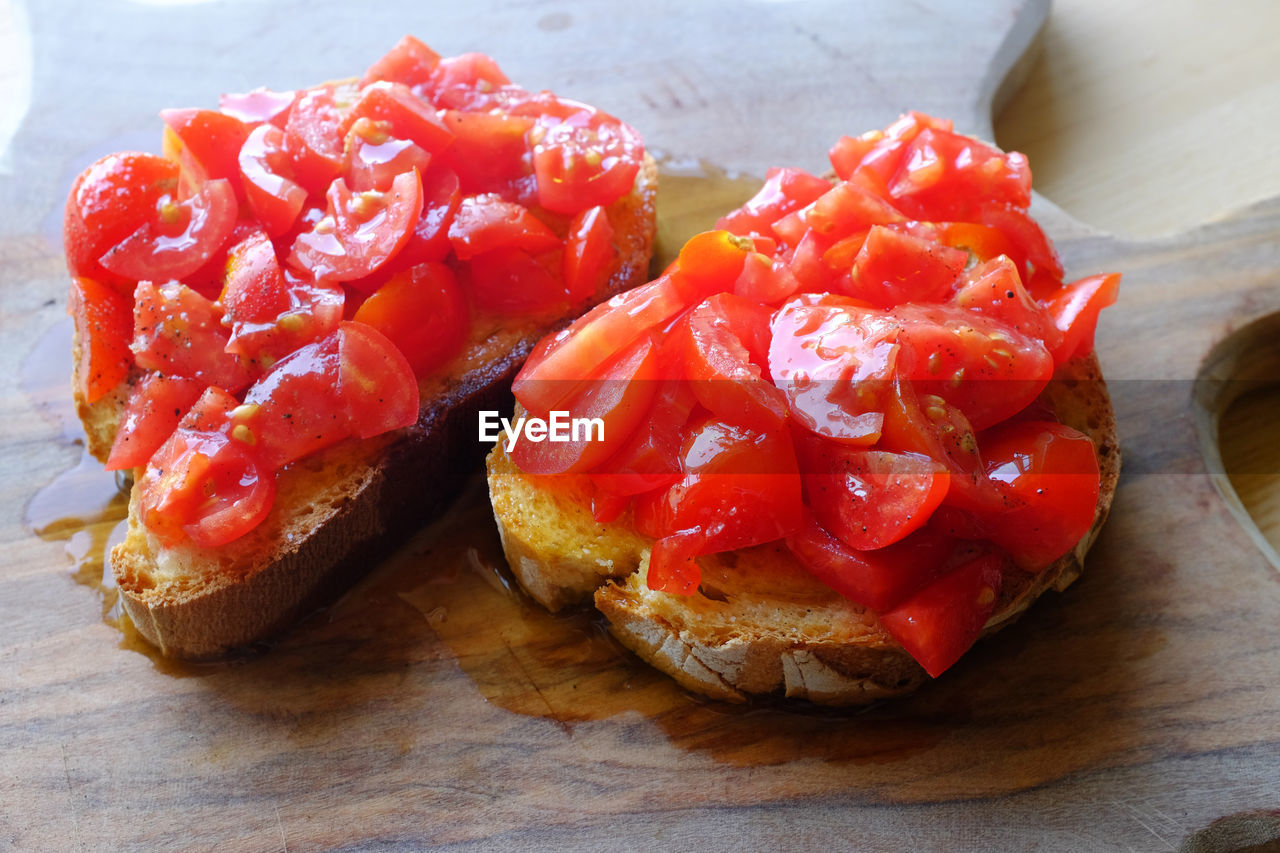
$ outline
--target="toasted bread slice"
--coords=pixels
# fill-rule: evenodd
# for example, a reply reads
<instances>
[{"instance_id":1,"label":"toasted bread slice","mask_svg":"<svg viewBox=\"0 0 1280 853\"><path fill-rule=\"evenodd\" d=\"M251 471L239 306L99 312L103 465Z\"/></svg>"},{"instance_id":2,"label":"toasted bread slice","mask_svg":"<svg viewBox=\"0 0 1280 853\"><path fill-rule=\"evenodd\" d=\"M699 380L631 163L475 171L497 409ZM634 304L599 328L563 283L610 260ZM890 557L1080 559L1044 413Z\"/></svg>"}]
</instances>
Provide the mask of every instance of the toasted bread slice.
<instances>
[{"instance_id":1,"label":"toasted bread slice","mask_svg":"<svg viewBox=\"0 0 1280 853\"><path fill-rule=\"evenodd\" d=\"M193 660L215 658L266 638L361 575L453 497L486 448L476 441L477 412L510 408L510 382L538 339L573 319L566 317L521 321L501 317L477 318L470 343L448 366L420 383L421 406L415 426L365 441L348 440L287 466L278 473L276 500L266 520L243 537L213 550L190 545L162 548L138 521L136 489L131 499L127 538L111 552L111 561L124 609L143 636L168 656ZM607 208L618 252L610 277L596 297L602 300L646 281L655 232L656 163L647 156L631 193ZM108 396L93 404L76 399L91 454L103 461L109 452L134 375Z\"/></svg>"},{"instance_id":2,"label":"toasted bread slice","mask_svg":"<svg viewBox=\"0 0 1280 853\"><path fill-rule=\"evenodd\" d=\"M689 597L648 590L646 576L651 540L633 530L627 514L605 526L593 519L584 479L572 477L536 477L520 471L499 445L488 455L488 480L495 516L509 566L532 598L553 610L592 598L620 642L687 688L717 699L739 702L755 697L781 695L835 705L859 704L912 691L928 678L925 672L881 626L874 613L835 593L804 570L782 542L698 558L703 584ZM1065 423L1088 435L1095 444L1101 468L1101 492L1093 526L1072 551L1038 574L1009 573L984 635L1007 625L1048 588L1063 589L1079 576L1084 558L1107 516L1118 480L1120 457L1114 415L1095 355L1068 363L1042 397Z\"/></svg>"}]
</instances>

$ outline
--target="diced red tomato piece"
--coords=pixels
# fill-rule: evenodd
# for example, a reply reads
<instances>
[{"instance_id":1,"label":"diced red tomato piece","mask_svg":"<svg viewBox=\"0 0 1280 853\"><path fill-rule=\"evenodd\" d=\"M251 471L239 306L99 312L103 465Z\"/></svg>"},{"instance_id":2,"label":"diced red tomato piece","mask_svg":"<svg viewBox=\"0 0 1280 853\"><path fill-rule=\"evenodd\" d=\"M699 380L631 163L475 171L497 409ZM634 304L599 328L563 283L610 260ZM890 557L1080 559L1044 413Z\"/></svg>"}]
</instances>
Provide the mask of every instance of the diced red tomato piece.
<instances>
[{"instance_id":1,"label":"diced red tomato piece","mask_svg":"<svg viewBox=\"0 0 1280 853\"><path fill-rule=\"evenodd\" d=\"M434 165L422 177L423 206L413 231L403 247L382 269L386 272L398 272L424 262L444 261L453 249L447 235L461 203L460 183L456 174L446 167Z\"/></svg>"},{"instance_id":2,"label":"diced red tomato piece","mask_svg":"<svg viewBox=\"0 0 1280 853\"><path fill-rule=\"evenodd\" d=\"M957 539L930 526L920 529L898 542L877 550L855 550L829 533L812 515L807 515L804 524L787 538L788 547L802 565L818 579L851 601L876 611L888 610L898 605L944 572L957 549Z\"/></svg>"},{"instance_id":3,"label":"diced red tomato piece","mask_svg":"<svg viewBox=\"0 0 1280 853\"><path fill-rule=\"evenodd\" d=\"M783 392L769 382L762 368L767 362L770 335L769 326L771 311L727 292L710 297L693 310L679 327L672 340L684 367L684 376L688 379L699 402L723 421L761 431L782 430L787 408L787 399Z\"/></svg>"},{"instance_id":4,"label":"diced red tomato piece","mask_svg":"<svg viewBox=\"0 0 1280 853\"><path fill-rule=\"evenodd\" d=\"M681 455L684 429L698 401L688 384L678 380L658 381L648 415L615 454L593 470L592 479L598 493L628 497L674 484L681 477ZM613 520L627 506L628 500L607 502L594 509L597 520L603 523Z\"/></svg>"},{"instance_id":5,"label":"diced red tomato piece","mask_svg":"<svg viewBox=\"0 0 1280 853\"><path fill-rule=\"evenodd\" d=\"M370 275L393 257L409 239L422 211L422 189L418 173L410 172L396 176L390 191L383 193L372 191L353 193L342 179L334 180L327 194L328 207L324 217L295 240L288 262L290 266L315 278L337 281L353 281Z\"/></svg>"},{"instance_id":6,"label":"diced red tomato piece","mask_svg":"<svg viewBox=\"0 0 1280 853\"><path fill-rule=\"evenodd\" d=\"M246 93L238 94L222 94L219 99L219 107L222 112L247 124L254 125L271 122L283 130L287 122L288 114L297 94L293 91L274 91L264 87L258 87Z\"/></svg>"},{"instance_id":7,"label":"diced red tomato piece","mask_svg":"<svg viewBox=\"0 0 1280 853\"><path fill-rule=\"evenodd\" d=\"M285 148L290 156L296 181L311 194L320 195L341 174L343 163L343 134L338 130L342 126L345 111L355 94L350 87L326 84L299 93L289 113L285 129Z\"/></svg>"},{"instance_id":8,"label":"diced red tomato piece","mask_svg":"<svg viewBox=\"0 0 1280 853\"><path fill-rule=\"evenodd\" d=\"M1004 512L979 514L975 517L984 536L1007 550L1019 566L1029 571L1041 571L1075 546L1093 525L1100 490L1097 454L1090 438L1067 426L1051 421L1018 421L1001 424L979 436L988 477L996 483L1005 502Z\"/></svg>"},{"instance_id":9,"label":"diced red tomato piece","mask_svg":"<svg viewBox=\"0 0 1280 853\"><path fill-rule=\"evenodd\" d=\"M639 135L628 125L604 113L586 109L557 122L544 116L529 133L539 203L549 210L566 214L574 214L594 206L608 206L631 191L644 157L644 147Z\"/></svg>"},{"instance_id":10,"label":"diced red tomato piece","mask_svg":"<svg viewBox=\"0 0 1280 853\"><path fill-rule=\"evenodd\" d=\"M480 253L471 258L469 268L469 283L472 296L477 307L482 310L508 314L519 313L564 312L569 304L563 283L558 276L563 261L559 252L535 256L519 248L504 246Z\"/></svg>"},{"instance_id":11,"label":"diced red tomato piece","mask_svg":"<svg viewBox=\"0 0 1280 853\"><path fill-rule=\"evenodd\" d=\"M951 478L944 466L927 456L845 446L802 431L797 434L796 451L808 505L824 527L850 548L863 551L883 548L900 540L924 525L948 493Z\"/></svg>"},{"instance_id":12,"label":"diced red tomato piece","mask_svg":"<svg viewBox=\"0 0 1280 853\"><path fill-rule=\"evenodd\" d=\"M307 197L307 191L293 180L293 164L285 146L285 133L276 125L265 123L255 128L245 141L238 155L238 165L244 194L253 213L270 236L278 236L288 231L298 218Z\"/></svg>"},{"instance_id":13,"label":"diced red tomato piece","mask_svg":"<svg viewBox=\"0 0 1280 853\"><path fill-rule=\"evenodd\" d=\"M449 238L456 256L461 260L469 260L478 254L501 248L519 249L535 254L559 248L562 244L554 232L522 205L507 201L493 193L463 198L449 230Z\"/></svg>"},{"instance_id":14,"label":"diced red tomato piece","mask_svg":"<svg viewBox=\"0 0 1280 853\"><path fill-rule=\"evenodd\" d=\"M199 109L169 109L161 111L160 115L166 126L164 137L163 151L166 156L180 163L186 183L195 190L211 179L225 179L230 182L238 198L244 198L240 186L239 154L251 129L237 118L215 110Z\"/></svg>"},{"instance_id":15,"label":"diced red tomato piece","mask_svg":"<svg viewBox=\"0 0 1280 853\"><path fill-rule=\"evenodd\" d=\"M498 193L511 200L513 184L531 173L526 158L528 151L527 135L535 124L535 117L451 110L444 114L444 123L455 136L455 143L443 156L460 180L464 192L472 194L485 193Z\"/></svg>"},{"instance_id":16,"label":"diced red tomato piece","mask_svg":"<svg viewBox=\"0 0 1280 853\"><path fill-rule=\"evenodd\" d=\"M204 184L196 194L182 202L169 195L161 198L151 218L101 256L100 264L118 277L135 281L145 280L160 281L181 279L195 272L224 247L236 224L238 213L234 190L226 179L217 179Z\"/></svg>"},{"instance_id":17,"label":"diced red tomato piece","mask_svg":"<svg viewBox=\"0 0 1280 853\"><path fill-rule=\"evenodd\" d=\"M163 199L175 197L178 188L179 166L174 162L153 154L124 152L106 156L93 163L76 178L68 197L64 218L64 241L68 269L73 277L84 276L106 284L127 283L131 289L133 281L122 275L111 274L98 262L105 253L156 218L157 210Z\"/></svg>"},{"instance_id":18,"label":"diced red tomato piece","mask_svg":"<svg viewBox=\"0 0 1280 853\"><path fill-rule=\"evenodd\" d=\"M687 436L682 453L683 478L665 491L647 493L636 500L636 527L659 540L650 556L648 584L653 589L687 596L698 587L698 568L689 558L701 554L733 550L780 539L797 530L804 520L796 461L789 436L783 431L758 432L708 419Z\"/></svg>"},{"instance_id":19,"label":"diced red tomato piece","mask_svg":"<svg viewBox=\"0 0 1280 853\"><path fill-rule=\"evenodd\" d=\"M1016 332L1040 340L1052 353L1061 345L1061 332L1054 326L1052 318L1028 293L1014 263L1007 257L1000 256L980 263L968 270L959 282L959 287L953 298L955 304L1001 321Z\"/></svg>"},{"instance_id":20,"label":"diced red tomato piece","mask_svg":"<svg viewBox=\"0 0 1280 853\"><path fill-rule=\"evenodd\" d=\"M324 337L336 329L343 313L344 293L339 285L298 278L280 269L272 244L262 231L249 236L233 249L229 256L227 282L220 299L225 311L223 325L232 328L226 351L253 359L265 368L302 345Z\"/></svg>"},{"instance_id":21,"label":"diced red tomato piece","mask_svg":"<svg viewBox=\"0 0 1280 853\"><path fill-rule=\"evenodd\" d=\"M79 344L78 393L89 404L97 402L126 378L133 363L133 357L129 347L133 332L133 308L130 298L113 288L88 278L78 277L71 282L67 313L73 318Z\"/></svg>"},{"instance_id":22,"label":"diced red tomato piece","mask_svg":"<svg viewBox=\"0 0 1280 853\"><path fill-rule=\"evenodd\" d=\"M799 282L786 264L779 261L775 261L759 251L753 251L745 258L743 269L733 287L733 292L742 297L766 305L778 305L796 293L800 286Z\"/></svg>"},{"instance_id":23,"label":"diced red tomato piece","mask_svg":"<svg viewBox=\"0 0 1280 853\"><path fill-rule=\"evenodd\" d=\"M221 324L221 314L215 304L183 284L171 283L158 286L145 281L138 285L135 296L132 350L139 366L165 374L195 379L231 393L240 391L252 382L255 374L245 360L225 351L229 332Z\"/></svg>"},{"instance_id":24,"label":"diced red tomato piece","mask_svg":"<svg viewBox=\"0 0 1280 853\"><path fill-rule=\"evenodd\" d=\"M887 308L909 302L940 302L950 295L957 278L964 269L968 259L967 253L878 225L872 225L853 263L851 274L851 294L878 307Z\"/></svg>"},{"instance_id":25,"label":"diced red tomato piece","mask_svg":"<svg viewBox=\"0 0 1280 853\"><path fill-rule=\"evenodd\" d=\"M1045 307L1055 327L1061 334L1061 340L1053 350L1054 359L1059 364L1064 363L1072 358L1086 355L1093 350L1096 327L1101 310L1115 302L1118 297L1120 275L1115 273L1087 277L1066 285L1064 289L1049 300Z\"/></svg>"},{"instance_id":26,"label":"diced red tomato piece","mask_svg":"<svg viewBox=\"0 0 1280 853\"><path fill-rule=\"evenodd\" d=\"M344 139L356 120L363 119L385 124L390 135L399 139L412 141L433 156L446 150L453 141L454 136L429 105L414 94L402 83L379 81L364 86L354 104L345 111L338 127L339 136Z\"/></svg>"},{"instance_id":27,"label":"diced red tomato piece","mask_svg":"<svg viewBox=\"0 0 1280 853\"><path fill-rule=\"evenodd\" d=\"M869 311L864 303L841 296L797 296L774 315L768 367L774 383L787 395L790 411L797 423L819 435L848 444L869 446L879 439L884 423L885 400L897 368L899 325L881 313Z\"/></svg>"},{"instance_id":28,"label":"diced red tomato piece","mask_svg":"<svg viewBox=\"0 0 1280 853\"><path fill-rule=\"evenodd\" d=\"M104 468L110 471L131 469L145 464L175 430L182 418L201 396L207 386L202 381L150 372L143 376L133 390L126 404L114 442Z\"/></svg>"},{"instance_id":29,"label":"diced red tomato piece","mask_svg":"<svg viewBox=\"0 0 1280 853\"><path fill-rule=\"evenodd\" d=\"M354 436L358 438L368 438L385 432L410 426L417 421L419 409L419 388L411 366L396 346L377 330L363 323L343 321L337 330L339 371L337 389Z\"/></svg>"},{"instance_id":30,"label":"diced red tomato piece","mask_svg":"<svg viewBox=\"0 0 1280 853\"><path fill-rule=\"evenodd\" d=\"M383 191L389 190L396 176L414 169L421 175L426 172L432 158L431 154L412 141L393 137L389 123L362 117L354 122L347 134L344 148L346 164L344 174L351 189L357 192L372 190Z\"/></svg>"},{"instance_id":31,"label":"diced red tomato piece","mask_svg":"<svg viewBox=\"0 0 1280 853\"><path fill-rule=\"evenodd\" d=\"M467 339L470 328L466 298L452 271L441 263L424 263L396 274L363 302L354 314L354 320L376 329L389 339L404 355L417 376L422 377L439 368L457 353Z\"/></svg>"},{"instance_id":32,"label":"diced red tomato piece","mask_svg":"<svg viewBox=\"0 0 1280 853\"><path fill-rule=\"evenodd\" d=\"M433 73L441 60L440 55L418 39L411 35L405 35L390 51L371 66L360 80L361 88L377 81L392 81L412 87L424 85L430 81Z\"/></svg>"},{"instance_id":33,"label":"diced red tomato piece","mask_svg":"<svg viewBox=\"0 0 1280 853\"><path fill-rule=\"evenodd\" d=\"M465 53L457 56L440 59L428 82L421 87L424 95L438 108L451 109L478 109L486 107L486 95L496 89L506 86L511 82L492 58L480 53Z\"/></svg>"},{"instance_id":34,"label":"diced red tomato piece","mask_svg":"<svg viewBox=\"0 0 1280 853\"><path fill-rule=\"evenodd\" d=\"M139 491L139 516L144 525L166 545L176 545L187 539L199 547L215 548L240 537L264 520L275 498L275 479L261 463L251 446L235 437L229 414L238 404L234 397L218 388L209 388L181 421L176 431L155 453L136 487Z\"/></svg>"},{"instance_id":35,"label":"diced red tomato piece","mask_svg":"<svg viewBox=\"0 0 1280 853\"><path fill-rule=\"evenodd\" d=\"M976 312L953 305L908 304L897 307L889 315L902 326L898 339L902 347L899 368L901 375L910 378L921 394L935 395L958 407L978 431L1014 415L1038 396L1053 375L1053 359L1039 340Z\"/></svg>"},{"instance_id":36,"label":"diced red tomato piece","mask_svg":"<svg viewBox=\"0 0 1280 853\"><path fill-rule=\"evenodd\" d=\"M686 306L668 277L661 277L655 281L614 297L578 318L567 328L540 341L513 383L513 392L517 400L530 412L549 412L555 409L583 383L591 379L601 364L607 363L646 332L668 321Z\"/></svg>"},{"instance_id":37,"label":"diced red tomato piece","mask_svg":"<svg viewBox=\"0 0 1280 853\"><path fill-rule=\"evenodd\" d=\"M831 189L831 182L796 168L772 168L766 174L766 181L757 194L740 208L721 218L715 227L741 235L757 234L767 236L771 234L771 227L777 220L808 205Z\"/></svg>"},{"instance_id":38,"label":"diced red tomato piece","mask_svg":"<svg viewBox=\"0 0 1280 853\"><path fill-rule=\"evenodd\" d=\"M991 554L978 557L943 576L896 608L879 615L882 625L932 677L937 677L952 666L975 642L998 601L1003 577L1001 569L1005 561L1000 555Z\"/></svg>"},{"instance_id":39,"label":"diced red tomato piece","mask_svg":"<svg viewBox=\"0 0 1280 853\"><path fill-rule=\"evenodd\" d=\"M560 411L568 413L568 441L533 441L526 436L511 449L512 460L522 469L537 474L563 474L589 470L621 448L644 419L656 389L656 350L649 336L642 336L601 369L598 378L584 386L566 402ZM575 434L573 419L579 419L580 433ZM546 419L551 413L545 413L529 413Z\"/></svg>"},{"instance_id":40,"label":"diced red tomato piece","mask_svg":"<svg viewBox=\"0 0 1280 853\"><path fill-rule=\"evenodd\" d=\"M243 406L236 410L236 422L269 470L274 470L348 437L352 429L337 391L341 369L338 351L337 331L320 340L303 346L273 365L245 394Z\"/></svg>"},{"instance_id":41,"label":"diced red tomato piece","mask_svg":"<svg viewBox=\"0 0 1280 853\"><path fill-rule=\"evenodd\" d=\"M570 223L563 258L563 278L565 290L572 302L587 300L597 292L605 283L616 255L616 250L612 242L613 230L604 207L596 206L576 214Z\"/></svg>"}]
</instances>

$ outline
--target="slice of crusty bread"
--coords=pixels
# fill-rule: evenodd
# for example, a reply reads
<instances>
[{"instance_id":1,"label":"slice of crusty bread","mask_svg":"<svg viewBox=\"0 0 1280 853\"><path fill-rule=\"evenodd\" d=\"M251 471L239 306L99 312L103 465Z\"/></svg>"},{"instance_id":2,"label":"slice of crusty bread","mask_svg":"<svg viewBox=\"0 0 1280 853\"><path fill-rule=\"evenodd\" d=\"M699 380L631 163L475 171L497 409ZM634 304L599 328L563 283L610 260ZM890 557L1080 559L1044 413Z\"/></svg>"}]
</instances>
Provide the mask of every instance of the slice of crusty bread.
<instances>
[{"instance_id":1,"label":"slice of crusty bread","mask_svg":"<svg viewBox=\"0 0 1280 853\"><path fill-rule=\"evenodd\" d=\"M619 641L687 688L720 700L739 701L779 694L826 704L859 704L912 691L927 679L926 673L880 625L874 613L849 601L807 574L782 542L698 558L703 583L691 597L651 591L645 582L651 540L633 530L626 513L618 521L602 525L592 518L584 479L573 477L534 477L518 469L499 445L488 456L488 481L494 512L509 566L529 595L552 610L592 598ZM1062 590L1078 577L1084 557L1106 518L1118 480L1120 457L1114 415L1095 355L1069 363L1043 395L1063 422L1089 435L1097 448L1101 469L1101 493L1094 524L1074 549L1039 574L1008 573L996 609L983 631L988 634L1009 623L1050 587Z\"/></svg>"},{"instance_id":2,"label":"slice of crusty bread","mask_svg":"<svg viewBox=\"0 0 1280 853\"><path fill-rule=\"evenodd\" d=\"M366 441L347 440L288 466L278 473L276 502L264 522L242 538L215 549L161 547L137 520L137 492L131 497L127 537L110 554L124 609L141 634L168 656L194 660L215 658L268 637L366 572L455 496L486 448L476 442L477 411L510 409L510 382L540 337L570 321L571 317L521 321L500 317L477 317L470 344L447 368L420 383L422 404L415 426ZM655 233L656 163L647 156L632 192L607 209L619 255L608 281L597 297L602 300L646 281ZM129 389L128 382L94 405L76 398L91 454L102 460L109 452Z\"/></svg>"}]
</instances>

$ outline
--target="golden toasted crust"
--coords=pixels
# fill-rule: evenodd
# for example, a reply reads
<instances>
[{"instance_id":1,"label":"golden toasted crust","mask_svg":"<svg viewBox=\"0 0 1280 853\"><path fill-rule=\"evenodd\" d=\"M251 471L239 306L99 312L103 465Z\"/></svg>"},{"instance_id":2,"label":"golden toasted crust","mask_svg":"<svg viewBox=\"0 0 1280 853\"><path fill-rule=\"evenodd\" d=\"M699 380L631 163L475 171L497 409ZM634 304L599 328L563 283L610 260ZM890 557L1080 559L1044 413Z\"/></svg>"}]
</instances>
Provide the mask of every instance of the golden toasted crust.
<instances>
[{"instance_id":1,"label":"golden toasted crust","mask_svg":"<svg viewBox=\"0 0 1280 853\"><path fill-rule=\"evenodd\" d=\"M518 470L500 446L488 458L488 481L496 519L510 566L529 594L552 610L592 597L622 643L687 688L729 702L777 694L826 704L853 705L910 692L928 678L923 669L886 633L872 612L847 600L810 576L780 543L697 558L704 578L696 594L686 597L648 590L645 578L651 541L633 530L628 516L602 526L591 517L581 482L571 477L533 477ZM1097 448L1101 470L1101 494L1093 526L1073 550L1039 574L1009 573L984 635L1004 627L1049 588L1063 589L1079 576L1085 554L1105 521L1118 480L1120 457L1114 415L1095 355L1068 364L1043 395L1065 423L1089 435Z\"/></svg>"},{"instance_id":2,"label":"golden toasted crust","mask_svg":"<svg viewBox=\"0 0 1280 853\"><path fill-rule=\"evenodd\" d=\"M336 592L372 566L453 497L485 449L476 440L477 411L510 409L510 382L537 340L572 319L564 316L533 317L516 324L502 317L475 317L472 341L447 368L420 383L422 403L416 425L378 439L343 442L279 471L275 503L265 522L245 536L218 549L162 548L138 521L136 492L131 498L128 536L112 551L111 560L124 608L142 635L169 656L190 659L210 659L266 638ZM618 252L608 283L596 297L601 300L646 281L654 237L657 166L647 156L632 193L607 209ZM76 399L94 457L106 459L130 385L124 382L113 394L92 405Z\"/></svg>"}]
</instances>

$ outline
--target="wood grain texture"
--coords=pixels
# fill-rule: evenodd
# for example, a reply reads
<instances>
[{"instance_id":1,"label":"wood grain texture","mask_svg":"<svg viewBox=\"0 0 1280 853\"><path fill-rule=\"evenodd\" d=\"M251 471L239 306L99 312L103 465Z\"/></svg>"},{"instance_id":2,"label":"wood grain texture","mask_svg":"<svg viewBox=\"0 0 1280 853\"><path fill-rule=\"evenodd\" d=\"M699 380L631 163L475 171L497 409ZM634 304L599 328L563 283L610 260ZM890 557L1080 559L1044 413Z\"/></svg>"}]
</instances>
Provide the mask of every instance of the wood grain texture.
<instances>
[{"instance_id":1,"label":"wood grain texture","mask_svg":"<svg viewBox=\"0 0 1280 853\"><path fill-rule=\"evenodd\" d=\"M1192 832L1227 814L1275 807L1280 796L1280 585L1272 568L1218 494L1201 455L1191 401L1202 358L1237 329L1280 309L1280 203L1269 202L1175 238L1135 242L1088 231L1045 202L1037 206L1073 272L1124 270L1122 301L1104 319L1098 348L1112 385L1127 466L1110 521L1074 588L1047 600L914 697L852 715L793 708L739 709L693 699L625 653L586 615L549 616L510 589L479 482L452 510L330 610L314 615L265 656L226 666L187 669L153 661L102 617L103 594L68 578L68 555L100 553L120 510L109 481L89 467L46 488L78 459L55 361L65 283L57 233L64 190L84 163L112 149L157 146L159 107L212 103L220 90L301 85L361 68L408 30L448 53L480 48L497 56L513 79L598 103L626 117L666 154L754 172L780 162L818 168L835 136L880 125L907 106L953 115L961 127L990 137L990 99L1045 14L1044 3L878 5L853 12L845 3L707 3L681 18L676 2L629 9L606 3L484 3L490 13L390 4L296 13L301 3L234 2L176 7L65 1L33 7L34 104L8 153L19 168L0 177L0 284L4 369L0 376L0 622L0 844L22 849L140 848L245 850L362 848L641 849L1174 849ZM707 182L688 177L661 203L672 229L688 227ZM57 522L57 507L71 506L100 523ZM32 535L23 518L37 519L45 537Z\"/></svg>"}]
</instances>

